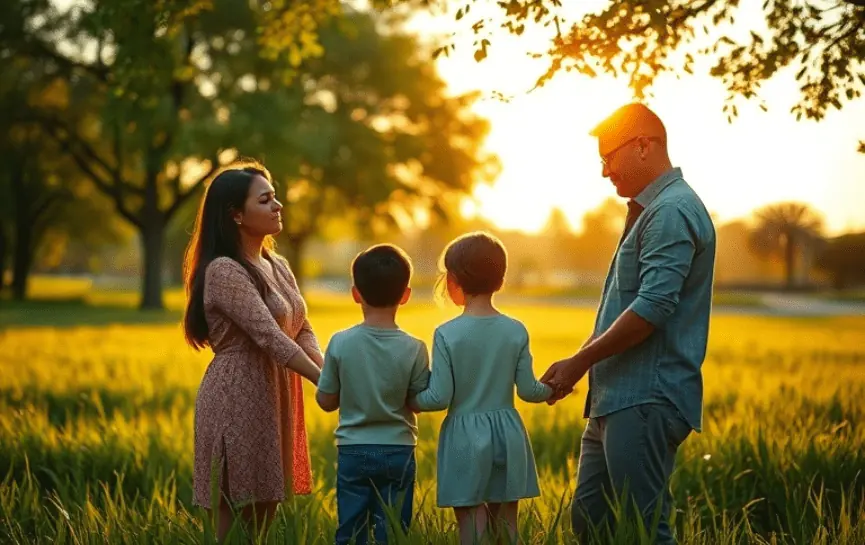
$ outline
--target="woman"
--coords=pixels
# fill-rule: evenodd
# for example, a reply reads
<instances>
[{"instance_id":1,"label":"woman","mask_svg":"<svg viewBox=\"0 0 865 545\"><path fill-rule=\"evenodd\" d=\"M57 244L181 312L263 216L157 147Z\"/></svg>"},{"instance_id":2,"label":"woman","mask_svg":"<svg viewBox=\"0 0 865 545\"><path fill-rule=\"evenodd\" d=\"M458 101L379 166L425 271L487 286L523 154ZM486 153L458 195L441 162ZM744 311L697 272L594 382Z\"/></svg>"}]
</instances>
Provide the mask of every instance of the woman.
<instances>
[{"instance_id":1,"label":"woman","mask_svg":"<svg viewBox=\"0 0 865 545\"><path fill-rule=\"evenodd\" d=\"M187 249L184 273L188 301L184 321L186 341L197 350L209 346L216 353L203 378L195 404L194 504L218 511L217 530L220 540L228 533L237 509L246 522L254 522L260 527L268 523L277 505L289 494L310 494L312 480L303 414L302 377L317 385L323 360L319 345L306 317L306 306L288 263L274 252L273 236L282 230L281 211L268 171L261 166L229 166L212 180L203 198L192 239Z\"/></svg>"}]
</instances>

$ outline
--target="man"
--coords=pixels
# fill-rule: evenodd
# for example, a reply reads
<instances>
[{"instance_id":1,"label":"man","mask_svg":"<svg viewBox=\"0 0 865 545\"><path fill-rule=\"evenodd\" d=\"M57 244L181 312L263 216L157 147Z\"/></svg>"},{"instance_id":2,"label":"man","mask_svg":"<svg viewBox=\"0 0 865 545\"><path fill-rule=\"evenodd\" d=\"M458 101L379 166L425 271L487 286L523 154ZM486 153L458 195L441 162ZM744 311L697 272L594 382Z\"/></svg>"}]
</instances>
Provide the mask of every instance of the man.
<instances>
[{"instance_id":1,"label":"man","mask_svg":"<svg viewBox=\"0 0 865 545\"><path fill-rule=\"evenodd\" d=\"M589 390L584 417L590 418L581 441L577 488L572 506L573 530L584 535L590 527L610 522L608 501L620 500L627 486L626 508L638 507L647 528L651 531L659 500L661 513L657 529L658 543L675 543L668 522L670 506L669 482L677 450L692 430L702 430L702 366L707 344L715 252L715 230L708 211L668 158L666 129L658 116L641 103L622 106L589 133L597 139L605 177L610 179L619 195L629 199L625 229L606 279L593 334L576 354L552 365L541 379L557 390L552 403L568 394L585 373L589 373Z\"/></svg>"}]
</instances>

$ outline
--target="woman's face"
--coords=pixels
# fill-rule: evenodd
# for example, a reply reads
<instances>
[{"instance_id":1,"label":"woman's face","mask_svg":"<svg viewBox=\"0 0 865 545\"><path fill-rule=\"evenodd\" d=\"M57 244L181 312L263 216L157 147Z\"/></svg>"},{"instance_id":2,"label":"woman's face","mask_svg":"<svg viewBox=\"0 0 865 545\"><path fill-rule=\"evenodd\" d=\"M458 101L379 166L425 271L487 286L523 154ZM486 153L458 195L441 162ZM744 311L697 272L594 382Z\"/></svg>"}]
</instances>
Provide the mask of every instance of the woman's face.
<instances>
[{"instance_id":1,"label":"woman's face","mask_svg":"<svg viewBox=\"0 0 865 545\"><path fill-rule=\"evenodd\" d=\"M282 229L282 218L281 213L283 206L276 198L274 187L263 176L255 176L250 186L242 212L235 212L234 219L240 230L251 237L262 237L278 234Z\"/></svg>"}]
</instances>

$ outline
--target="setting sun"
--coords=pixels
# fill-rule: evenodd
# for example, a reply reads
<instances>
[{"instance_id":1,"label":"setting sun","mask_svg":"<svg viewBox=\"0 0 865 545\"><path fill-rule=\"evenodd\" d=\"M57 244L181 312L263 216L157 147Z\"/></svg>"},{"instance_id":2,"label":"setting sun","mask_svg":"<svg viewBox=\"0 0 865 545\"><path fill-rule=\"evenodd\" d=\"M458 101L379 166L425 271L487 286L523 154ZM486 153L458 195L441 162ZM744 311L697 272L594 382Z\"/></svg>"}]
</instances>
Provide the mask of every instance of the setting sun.
<instances>
[{"instance_id":1,"label":"setting sun","mask_svg":"<svg viewBox=\"0 0 865 545\"><path fill-rule=\"evenodd\" d=\"M800 93L789 69L763 86L762 96L770 108L764 113L755 102L739 104L739 117L730 125L722 111L725 92L720 82L708 76L706 63L694 75L680 78L665 76L659 77L647 102L666 123L671 158L720 222L747 216L762 205L785 200L805 201L822 213L829 233L865 227L865 218L858 203L865 201L865 155L856 153L856 142L864 135L854 127L865 119L865 102L849 103L842 112L832 111L820 122L798 121L788 112ZM553 207L561 208L577 231L583 214L616 193L608 181L602 178L595 142L587 132L615 108L634 99L625 81L603 76L591 79L575 73L561 72L542 88L526 93L546 67L544 59L532 60L525 53L544 50L545 35L527 33L517 39L502 31L495 36L487 59L477 64L471 56L471 41L457 43L456 52L438 58L438 68L455 93L480 90L485 96L474 108L492 122L486 148L500 156L502 172L491 185L479 185L472 196L475 202L464 207L465 214L478 214L502 228L536 232L543 227ZM762 23L758 2L743 8L742 28L758 28ZM426 18L414 25L417 30L431 32L454 21L444 14L441 21ZM570 15L572 19L599 2L581 2ZM508 103L492 96L496 91L513 97Z\"/></svg>"}]
</instances>

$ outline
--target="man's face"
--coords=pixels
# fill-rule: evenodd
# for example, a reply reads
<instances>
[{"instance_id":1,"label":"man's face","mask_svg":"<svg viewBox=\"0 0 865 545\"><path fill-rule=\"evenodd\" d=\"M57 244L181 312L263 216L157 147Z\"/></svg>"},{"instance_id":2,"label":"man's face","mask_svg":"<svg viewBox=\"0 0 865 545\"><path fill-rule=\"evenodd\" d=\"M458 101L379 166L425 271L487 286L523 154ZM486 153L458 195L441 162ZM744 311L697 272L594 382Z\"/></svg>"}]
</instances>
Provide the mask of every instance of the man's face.
<instances>
[{"instance_id":1,"label":"man's face","mask_svg":"<svg viewBox=\"0 0 865 545\"><path fill-rule=\"evenodd\" d=\"M612 141L601 136L598 141L601 160L603 169L601 174L612 182L619 197L632 198L639 194L642 188L642 179L641 172L648 139L641 137L629 138L623 141Z\"/></svg>"}]
</instances>

